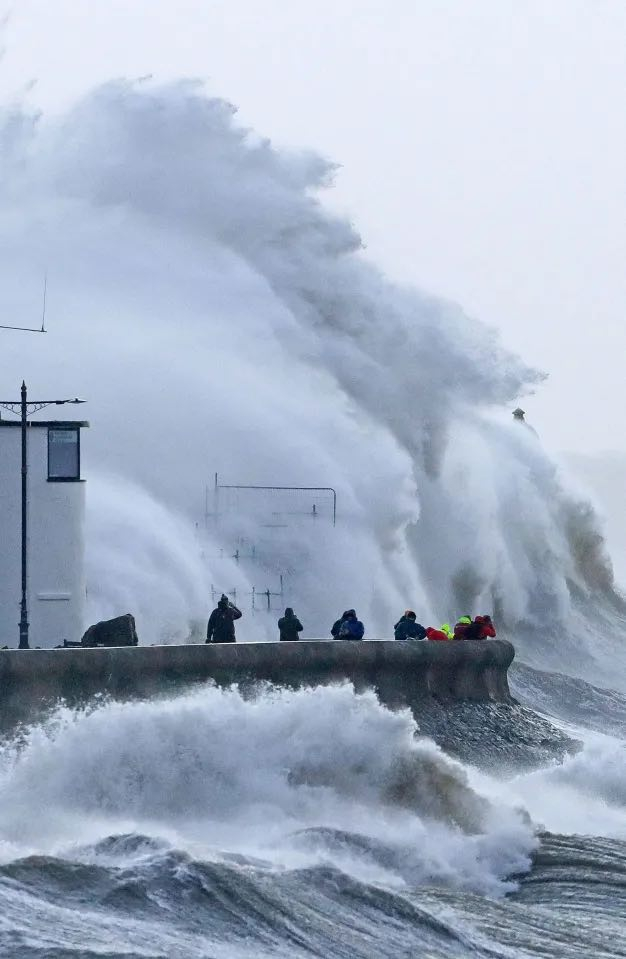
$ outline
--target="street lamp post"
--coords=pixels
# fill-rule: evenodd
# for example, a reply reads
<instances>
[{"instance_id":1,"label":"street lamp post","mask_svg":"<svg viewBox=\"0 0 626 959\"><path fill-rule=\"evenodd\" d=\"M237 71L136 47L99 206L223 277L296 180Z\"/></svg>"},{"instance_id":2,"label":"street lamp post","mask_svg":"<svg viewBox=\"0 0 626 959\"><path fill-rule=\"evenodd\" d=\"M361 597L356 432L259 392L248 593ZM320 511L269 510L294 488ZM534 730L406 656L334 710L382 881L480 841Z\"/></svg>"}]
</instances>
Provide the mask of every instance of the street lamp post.
<instances>
[{"instance_id":1,"label":"street lamp post","mask_svg":"<svg viewBox=\"0 0 626 959\"><path fill-rule=\"evenodd\" d=\"M27 483L28 473L27 440L28 416L45 408L52 405L79 404L86 402L77 398L61 400L35 401L28 401L26 384L23 380L21 388L21 401L0 401L0 407L20 416L21 426L21 590L19 636L19 649L29 649L29 631L27 597L28 573L28 550L27 545L28 521L28 487Z\"/></svg>"}]
</instances>

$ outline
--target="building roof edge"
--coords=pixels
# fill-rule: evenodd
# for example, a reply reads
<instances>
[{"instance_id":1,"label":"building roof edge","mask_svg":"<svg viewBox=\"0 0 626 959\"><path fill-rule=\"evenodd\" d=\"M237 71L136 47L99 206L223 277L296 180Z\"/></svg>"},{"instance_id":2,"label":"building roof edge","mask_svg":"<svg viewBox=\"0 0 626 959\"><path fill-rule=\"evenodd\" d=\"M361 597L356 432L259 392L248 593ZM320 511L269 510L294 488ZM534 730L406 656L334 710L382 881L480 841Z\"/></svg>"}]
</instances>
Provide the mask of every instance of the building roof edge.
<instances>
[{"instance_id":1,"label":"building roof edge","mask_svg":"<svg viewBox=\"0 0 626 959\"><path fill-rule=\"evenodd\" d=\"M38 427L43 428L53 427L66 428L88 428L90 425L89 421L62 420L56 421L34 421L28 420L28 428ZM21 422L19 419L13 420L9 420L0 418L0 428L8 427L9 428L21 428Z\"/></svg>"}]
</instances>

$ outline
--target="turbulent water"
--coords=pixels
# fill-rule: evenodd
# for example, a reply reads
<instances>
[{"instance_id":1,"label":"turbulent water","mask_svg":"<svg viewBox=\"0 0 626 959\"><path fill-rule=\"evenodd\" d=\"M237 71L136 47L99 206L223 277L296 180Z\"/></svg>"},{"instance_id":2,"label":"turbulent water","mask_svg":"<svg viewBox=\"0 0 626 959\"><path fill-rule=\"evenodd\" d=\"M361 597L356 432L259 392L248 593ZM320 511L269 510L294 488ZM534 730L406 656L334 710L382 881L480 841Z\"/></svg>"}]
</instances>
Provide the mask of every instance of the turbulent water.
<instances>
[{"instance_id":1,"label":"turbulent water","mask_svg":"<svg viewBox=\"0 0 626 959\"><path fill-rule=\"evenodd\" d=\"M483 768L463 766L421 735L409 713L385 711L373 694L357 695L348 686L301 691L265 690L248 702L236 691L207 687L163 702L108 703L78 714L61 708L43 725L22 729L15 740L5 743L0 760L0 955L19 957L391 956L617 957L626 955L626 784L623 741L577 728L583 747L557 762L550 761L550 739L544 738L544 759L532 770L510 767L506 779L490 760L489 736L482 734ZM484 708L476 706L452 737L480 737ZM503 715L498 739L514 734ZM509 724L525 722L513 712Z\"/></svg>"},{"instance_id":2,"label":"turbulent water","mask_svg":"<svg viewBox=\"0 0 626 959\"><path fill-rule=\"evenodd\" d=\"M364 257L354 227L327 214L318 195L332 181L332 165L313 154L282 151L237 125L232 108L187 82L166 87L118 82L93 92L62 117L38 117L16 104L4 109L0 131L0 264L4 310L22 318L37 305L27 294L48 270L48 335L37 340L3 339L0 369L6 392L25 375L32 392L87 396L93 431L86 442L90 618L134 610L142 640L185 639L207 615L211 589L236 591L245 614L241 639L274 638L276 611L252 606L252 588L284 593L269 604L295 605L309 635L324 635L340 609L356 605L370 636L384 636L407 603L433 624L467 611L492 610L523 661L511 677L520 706L431 707L416 720L346 686L295 692L261 689L255 699L209 687L154 702L98 703L79 713L65 708L4 738L0 747L0 954L9 957L457 957L614 957L626 955L625 611L593 508L557 469L532 430L510 420L510 407L542 377L505 351L491 332L450 304L390 284ZM214 471L227 483L335 488L338 525L332 526L330 501L269 492L256 500L210 496Z\"/></svg>"}]
</instances>

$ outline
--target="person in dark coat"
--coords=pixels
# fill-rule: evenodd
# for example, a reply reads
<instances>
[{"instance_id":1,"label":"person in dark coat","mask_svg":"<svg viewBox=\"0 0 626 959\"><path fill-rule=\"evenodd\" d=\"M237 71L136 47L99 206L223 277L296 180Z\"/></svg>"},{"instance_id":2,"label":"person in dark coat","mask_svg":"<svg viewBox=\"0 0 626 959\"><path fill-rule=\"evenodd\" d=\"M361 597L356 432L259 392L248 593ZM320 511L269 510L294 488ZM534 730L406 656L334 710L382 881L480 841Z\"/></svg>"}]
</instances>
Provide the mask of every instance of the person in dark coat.
<instances>
[{"instance_id":1,"label":"person in dark coat","mask_svg":"<svg viewBox=\"0 0 626 959\"><path fill-rule=\"evenodd\" d=\"M362 622L358 620L355 609L345 611L341 619L335 622L331 630L331 634L335 639L346 640L359 640L363 639L364 631L364 626Z\"/></svg>"},{"instance_id":2,"label":"person in dark coat","mask_svg":"<svg viewBox=\"0 0 626 959\"><path fill-rule=\"evenodd\" d=\"M416 616L415 612L411 610L407 610L395 626L394 629L394 636L395 640L407 640L411 639L422 640L426 638L426 631L424 627L416 621Z\"/></svg>"},{"instance_id":3,"label":"person in dark coat","mask_svg":"<svg viewBox=\"0 0 626 959\"><path fill-rule=\"evenodd\" d=\"M453 636L454 640L461 640L465 639L467 630L472 625L472 618L468 615L460 616L454 627L454 632Z\"/></svg>"},{"instance_id":4,"label":"person in dark coat","mask_svg":"<svg viewBox=\"0 0 626 959\"><path fill-rule=\"evenodd\" d=\"M223 594L218 602L217 607L211 614L207 626L207 636L206 643L232 643L236 642L234 622L243 616L241 611L229 601L227 596Z\"/></svg>"},{"instance_id":5,"label":"person in dark coat","mask_svg":"<svg viewBox=\"0 0 626 959\"><path fill-rule=\"evenodd\" d=\"M284 616L278 620L279 637L280 641L285 641L289 642L298 641L299 637L298 633L303 630L303 626L297 617L296 617L292 608L286 608Z\"/></svg>"},{"instance_id":6,"label":"person in dark coat","mask_svg":"<svg viewBox=\"0 0 626 959\"><path fill-rule=\"evenodd\" d=\"M344 611L341 617L337 620L336 620L331 629L331 634L334 639L339 638L339 633L341 629L342 625L344 621L348 615L348 611Z\"/></svg>"}]
</instances>

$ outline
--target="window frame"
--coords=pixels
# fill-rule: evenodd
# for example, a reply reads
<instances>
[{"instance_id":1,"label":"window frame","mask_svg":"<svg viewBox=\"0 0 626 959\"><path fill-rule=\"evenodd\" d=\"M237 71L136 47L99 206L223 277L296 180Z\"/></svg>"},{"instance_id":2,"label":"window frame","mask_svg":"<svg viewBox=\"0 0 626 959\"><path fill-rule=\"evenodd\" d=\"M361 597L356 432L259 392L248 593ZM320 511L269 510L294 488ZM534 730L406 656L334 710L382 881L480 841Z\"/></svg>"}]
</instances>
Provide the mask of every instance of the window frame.
<instances>
[{"instance_id":1,"label":"window frame","mask_svg":"<svg viewBox=\"0 0 626 959\"><path fill-rule=\"evenodd\" d=\"M81 482L81 439L80 435L81 431L79 426L69 426L49 425L47 432L47 482L66 483ZM77 472L77 476L50 476L50 461L51 431L60 432L71 432L76 434Z\"/></svg>"}]
</instances>

